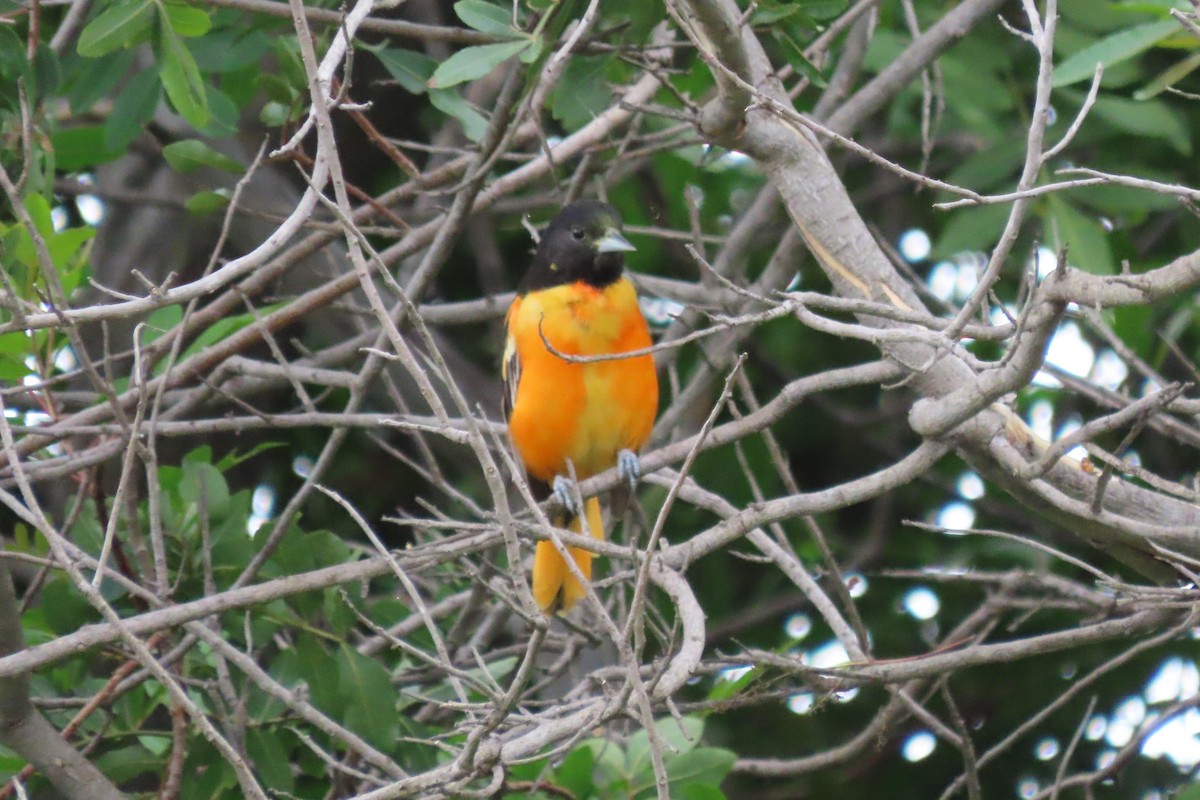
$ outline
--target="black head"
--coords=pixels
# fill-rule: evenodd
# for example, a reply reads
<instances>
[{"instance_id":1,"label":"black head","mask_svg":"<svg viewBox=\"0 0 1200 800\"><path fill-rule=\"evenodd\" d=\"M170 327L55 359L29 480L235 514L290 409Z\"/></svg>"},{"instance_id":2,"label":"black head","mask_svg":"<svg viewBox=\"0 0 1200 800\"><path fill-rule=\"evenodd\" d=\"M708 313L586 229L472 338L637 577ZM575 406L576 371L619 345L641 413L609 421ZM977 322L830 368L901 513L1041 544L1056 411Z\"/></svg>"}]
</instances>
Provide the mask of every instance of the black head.
<instances>
[{"instance_id":1,"label":"black head","mask_svg":"<svg viewBox=\"0 0 1200 800\"><path fill-rule=\"evenodd\" d=\"M620 277L623 267L623 252L636 249L620 234L621 221L615 209L605 203L590 199L575 202L562 209L542 234L533 263L519 287L522 293L581 281L599 288L610 285Z\"/></svg>"}]
</instances>

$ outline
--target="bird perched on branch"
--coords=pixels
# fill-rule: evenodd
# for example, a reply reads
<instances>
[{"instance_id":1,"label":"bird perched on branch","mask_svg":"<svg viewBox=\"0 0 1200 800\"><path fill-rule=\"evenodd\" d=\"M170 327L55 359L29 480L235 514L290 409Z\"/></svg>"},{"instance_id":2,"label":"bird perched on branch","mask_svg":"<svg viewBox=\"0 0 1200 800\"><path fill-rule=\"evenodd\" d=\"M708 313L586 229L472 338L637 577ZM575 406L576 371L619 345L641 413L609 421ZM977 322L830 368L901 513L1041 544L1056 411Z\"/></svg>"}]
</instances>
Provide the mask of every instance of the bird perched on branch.
<instances>
[{"instance_id":1,"label":"bird perched on branch","mask_svg":"<svg viewBox=\"0 0 1200 800\"><path fill-rule=\"evenodd\" d=\"M561 510L554 515L553 523L578 534L584 516L591 536L604 539L599 500L588 497L580 510L577 491L569 476L584 480L616 465L632 485L641 475L636 452L650 436L658 406L658 384L651 355L620 356L649 347L652 342L632 284L623 275L623 252L636 249L621 235L619 214L609 205L595 200L582 200L564 207L543 232L532 263L506 316L507 338L502 369L506 389L504 403L510 435L539 500L553 493ZM552 542L542 541L537 544L532 575L532 594L544 613L566 612L587 593ZM568 549L583 578L590 579L592 555L580 548Z\"/></svg>"}]
</instances>

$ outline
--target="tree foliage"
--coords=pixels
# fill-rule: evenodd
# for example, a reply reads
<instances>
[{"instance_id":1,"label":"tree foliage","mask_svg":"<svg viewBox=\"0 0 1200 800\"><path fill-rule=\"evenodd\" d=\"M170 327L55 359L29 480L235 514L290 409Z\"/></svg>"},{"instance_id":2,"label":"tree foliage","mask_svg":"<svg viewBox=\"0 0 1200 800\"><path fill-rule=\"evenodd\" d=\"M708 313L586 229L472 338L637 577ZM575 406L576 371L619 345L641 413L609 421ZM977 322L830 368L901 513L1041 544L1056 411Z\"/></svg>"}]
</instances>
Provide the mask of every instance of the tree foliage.
<instances>
[{"instance_id":1,"label":"tree foliage","mask_svg":"<svg viewBox=\"0 0 1200 800\"><path fill-rule=\"evenodd\" d=\"M707 0L314 2L266 0L0 0L0 520L0 768L6 796L630 798L873 797L1196 798L1200 756L1198 424L1200 237L1196 162L1200 20L1191 3L1082 0ZM581 485L606 497L610 542L576 538L548 526L507 446L498 401L504 310L532 249L530 234L577 196L602 196L618 208L637 251L628 258L655 336L663 404L635 492L612 470ZM598 550L604 573L578 611L549 621L534 609L525 577L534 542L545 538Z\"/></svg>"}]
</instances>

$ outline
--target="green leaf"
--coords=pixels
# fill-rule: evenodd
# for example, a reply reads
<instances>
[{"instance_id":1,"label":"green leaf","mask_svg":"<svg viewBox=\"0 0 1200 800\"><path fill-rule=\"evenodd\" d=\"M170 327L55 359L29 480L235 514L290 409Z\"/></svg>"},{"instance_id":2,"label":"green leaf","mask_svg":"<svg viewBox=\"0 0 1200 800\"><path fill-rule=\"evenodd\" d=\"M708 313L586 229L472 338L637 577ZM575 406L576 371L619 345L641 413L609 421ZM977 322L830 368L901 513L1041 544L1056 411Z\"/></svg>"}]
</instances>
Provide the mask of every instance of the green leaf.
<instances>
[{"instance_id":1,"label":"green leaf","mask_svg":"<svg viewBox=\"0 0 1200 800\"><path fill-rule=\"evenodd\" d=\"M46 623L53 632L60 635L77 630L85 624L98 620L98 616L87 602L74 588L66 578L59 577L47 581L42 590L42 600Z\"/></svg>"},{"instance_id":2,"label":"green leaf","mask_svg":"<svg viewBox=\"0 0 1200 800\"><path fill-rule=\"evenodd\" d=\"M96 234L96 229L88 227L76 227L53 233L46 237L48 251L52 262L60 273L64 290L69 294L78 284L80 276L75 274L78 270L73 268L71 261L85 243L91 240ZM72 282L67 282L68 275L72 278Z\"/></svg>"},{"instance_id":3,"label":"green leaf","mask_svg":"<svg viewBox=\"0 0 1200 800\"><path fill-rule=\"evenodd\" d=\"M77 115L92 109L102 98L107 98L132 65L135 55L133 49L121 49L95 59L73 59L67 73L67 99L71 109Z\"/></svg>"},{"instance_id":4,"label":"green leaf","mask_svg":"<svg viewBox=\"0 0 1200 800\"><path fill-rule=\"evenodd\" d=\"M177 35L188 38L201 36L208 32L212 26L211 16L203 9L179 3L166 3L161 6L164 20Z\"/></svg>"},{"instance_id":5,"label":"green leaf","mask_svg":"<svg viewBox=\"0 0 1200 800\"><path fill-rule=\"evenodd\" d=\"M34 59L30 103L36 103L53 95L62 80L61 67L58 55L43 42L38 44Z\"/></svg>"},{"instance_id":6,"label":"green leaf","mask_svg":"<svg viewBox=\"0 0 1200 800\"><path fill-rule=\"evenodd\" d=\"M209 519L224 516L229 509L230 495L228 487L223 476L211 463L187 461L183 464L183 476L179 485L180 498L186 503L195 505L199 510L202 500Z\"/></svg>"},{"instance_id":7,"label":"green leaf","mask_svg":"<svg viewBox=\"0 0 1200 800\"><path fill-rule=\"evenodd\" d=\"M262 778L264 785L269 786L275 794L293 792L295 784L289 755L283 744L285 732L274 730L267 730L257 727L249 727L246 732L246 750L255 771Z\"/></svg>"},{"instance_id":8,"label":"green leaf","mask_svg":"<svg viewBox=\"0 0 1200 800\"><path fill-rule=\"evenodd\" d=\"M239 173L244 169L242 165L199 140L189 139L167 145L163 149L163 155L169 164L177 171L186 174L202 167L210 167L235 173Z\"/></svg>"},{"instance_id":9,"label":"green leaf","mask_svg":"<svg viewBox=\"0 0 1200 800\"><path fill-rule=\"evenodd\" d=\"M1103 64L1105 68L1129 59L1149 48L1178 31L1180 25L1173 19L1165 19L1125 29L1103 38L1069 56L1053 70L1053 87L1058 88L1091 78L1097 63Z\"/></svg>"},{"instance_id":10,"label":"green leaf","mask_svg":"<svg viewBox=\"0 0 1200 800\"><path fill-rule=\"evenodd\" d=\"M250 311L242 314L228 316L220 319L207 328L184 350L181 359L185 359L227 338L238 331L254 323L258 317ZM259 307L258 314L267 314L283 305L279 303Z\"/></svg>"},{"instance_id":11,"label":"green leaf","mask_svg":"<svg viewBox=\"0 0 1200 800\"><path fill-rule=\"evenodd\" d=\"M133 0L133 2L123 2L111 7L87 25L81 33L76 49L79 54L86 57L96 57L143 41L148 37L154 18L151 0Z\"/></svg>"},{"instance_id":12,"label":"green leaf","mask_svg":"<svg viewBox=\"0 0 1200 800\"><path fill-rule=\"evenodd\" d=\"M95 765L101 772L116 783L124 783L144 773L157 772L162 768L162 759L148 752L145 747L138 745L130 745L103 753L96 758Z\"/></svg>"},{"instance_id":13,"label":"green leaf","mask_svg":"<svg viewBox=\"0 0 1200 800\"><path fill-rule=\"evenodd\" d=\"M211 115L210 122L199 130L202 134L211 138L218 139L237 135L240 111L231 98L210 83L205 83L204 87L206 94L207 106Z\"/></svg>"},{"instance_id":14,"label":"green leaf","mask_svg":"<svg viewBox=\"0 0 1200 800\"><path fill-rule=\"evenodd\" d=\"M219 189L212 191L202 191L192 195L185 203L186 210L193 215L203 215L223 209L228 206L231 194L227 189Z\"/></svg>"},{"instance_id":15,"label":"green leaf","mask_svg":"<svg viewBox=\"0 0 1200 800\"><path fill-rule=\"evenodd\" d=\"M704 723L699 717L685 717L678 721L671 717L666 717L655 722L655 729L664 749L664 756L668 757L692 750L698 745L703 732ZM644 728L635 732L629 739L627 746L627 762L630 775L637 775L651 768L649 734Z\"/></svg>"},{"instance_id":16,"label":"green leaf","mask_svg":"<svg viewBox=\"0 0 1200 800\"><path fill-rule=\"evenodd\" d=\"M461 0L454 5L454 9L459 18L469 27L486 34L507 37L520 36L521 32L514 29L510 11L482 0Z\"/></svg>"},{"instance_id":17,"label":"green leaf","mask_svg":"<svg viewBox=\"0 0 1200 800\"><path fill-rule=\"evenodd\" d=\"M150 69L136 74L128 83L115 100L112 111L104 125L104 142L106 149L123 150L133 141L152 117L161 98L161 82L158 74Z\"/></svg>"},{"instance_id":18,"label":"green leaf","mask_svg":"<svg viewBox=\"0 0 1200 800\"><path fill-rule=\"evenodd\" d=\"M691 783L684 786L679 794L685 800L726 800L726 796L718 787L710 785L698 783Z\"/></svg>"},{"instance_id":19,"label":"green leaf","mask_svg":"<svg viewBox=\"0 0 1200 800\"><path fill-rule=\"evenodd\" d=\"M550 98L551 114L569 130L576 130L589 122L608 106L612 93L604 78L609 58L602 57L575 57L569 61L560 80L551 91Z\"/></svg>"},{"instance_id":20,"label":"green leaf","mask_svg":"<svg viewBox=\"0 0 1200 800\"><path fill-rule=\"evenodd\" d=\"M990 249L998 240L1010 210L1008 206L999 204L960 208L949 212L952 216L936 240L932 254L933 258L948 258L965 251Z\"/></svg>"},{"instance_id":21,"label":"green leaf","mask_svg":"<svg viewBox=\"0 0 1200 800\"><path fill-rule=\"evenodd\" d=\"M530 46L532 40L523 39L514 41L469 47L459 50L439 65L428 82L429 88L447 88L463 82L474 80L486 75L503 62L521 52Z\"/></svg>"},{"instance_id":22,"label":"green leaf","mask_svg":"<svg viewBox=\"0 0 1200 800\"><path fill-rule=\"evenodd\" d=\"M167 736L153 735L146 734L137 736L137 741L151 753L156 756L160 757L167 753L171 748L171 738Z\"/></svg>"},{"instance_id":23,"label":"green leaf","mask_svg":"<svg viewBox=\"0 0 1200 800\"><path fill-rule=\"evenodd\" d=\"M124 148L112 148L107 146L104 127L99 125L70 128L52 133L50 139L54 153L57 169L67 172L74 172L112 161L124 155Z\"/></svg>"},{"instance_id":24,"label":"green leaf","mask_svg":"<svg viewBox=\"0 0 1200 800\"><path fill-rule=\"evenodd\" d=\"M438 62L422 53L394 48L375 51L376 56L391 76L407 91L413 94L424 94L427 84L437 66Z\"/></svg>"},{"instance_id":25,"label":"green leaf","mask_svg":"<svg viewBox=\"0 0 1200 800\"><path fill-rule=\"evenodd\" d=\"M202 128L209 122L210 114L207 104L207 94L196 62L181 39L169 29L163 29L159 41L158 53L160 76L168 97L177 112L195 127Z\"/></svg>"},{"instance_id":26,"label":"green leaf","mask_svg":"<svg viewBox=\"0 0 1200 800\"><path fill-rule=\"evenodd\" d=\"M1082 213L1064 199L1056 195L1049 195L1047 204L1048 216L1046 222L1055 251L1059 252L1064 245L1068 247L1068 264L1095 274L1111 274L1115 272L1114 261L1107 232L1098 221Z\"/></svg>"},{"instance_id":27,"label":"green leaf","mask_svg":"<svg viewBox=\"0 0 1200 800\"><path fill-rule=\"evenodd\" d=\"M200 69L205 73L214 72L225 74L247 69L259 72L262 56L271 49L272 41L263 30L249 29L240 24L224 27L219 27L188 45Z\"/></svg>"},{"instance_id":28,"label":"green leaf","mask_svg":"<svg viewBox=\"0 0 1200 800\"><path fill-rule=\"evenodd\" d=\"M148 345L182 322L183 310L179 305L162 306L154 310L147 319L142 337L143 346Z\"/></svg>"},{"instance_id":29,"label":"green leaf","mask_svg":"<svg viewBox=\"0 0 1200 800\"><path fill-rule=\"evenodd\" d=\"M677 720L673 717L667 717L661 720L656 724L656 728L665 744L678 753L687 752L697 747L703 734L705 724L702 718L695 716L687 716Z\"/></svg>"},{"instance_id":30,"label":"green leaf","mask_svg":"<svg viewBox=\"0 0 1200 800\"><path fill-rule=\"evenodd\" d=\"M1200 782L1196 782L1182 789L1175 795L1174 800L1200 800Z\"/></svg>"},{"instance_id":31,"label":"green leaf","mask_svg":"<svg viewBox=\"0 0 1200 800\"><path fill-rule=\"evenodd\" d=\"M454 90L448 89L435 89L429 91L430 102L437 109L456 119L463 125L464 133L471 141L476 142L480 141L486 131L488 120Z\"/></svg>"},{"instance_id":32,"label":"green leaf","mask_svg":"<svg viewBox=\"0 0 1200 800\"><path fill-rule=\"evenodd\" d=\"M1200 52L1194 52L1186 58L1165 70L1157 77L1145 86L1134 93L1133 99L1139 101L1151 99L1174 85L1200 67Z\"/></svg>"},{"instance_id":33,"label":"green leaf","mask_svg":"<svg viewBox=\"0 0 1200 800\"><path fill-rule=\"evenodd\" d=\"M279 76L270 74L260 74L255 81L257 87L262 90L269 99L285 107L290 107L300 96L293 85Z\"/></svg>"},{"instance_id":34,"label":"green leaf","mask_svg":"<svg viewBox=\"0 0 1200 800\"><path fill-rule=\"evenodd\" d=\"M32 353L33 341L22 331L16 331L0 335L0 380L15 382L22 380L30 371L25 364L25 358Z\"/></svg>"},{"instance_id":35,"label":"green leaf","mask_svg":"<svg viewBox=\"0 0 1200 800\"><path fill-rule=\"evenodd\" d=\"M567 756L555 772L555 782L572 793L576 798L589 797L594 794L595 784L593 775L595 760L595 755L589 747L578 747Z\"/></svg>"},{"instance_id":36,"label":"green leaf","mask_svg":"<svg viewBox=\"0 0 1200 800\"><path fill-rule=\"evenodd\" d=\"M265 104L261 110L259 116L261 122L268 127L281 127L293 118L293 113L294 109L289 105L282 104L278 102L272 101Z\"/></svg>"},{"instance_id":37,"label":"green leaf","mask_svg":"<svg viewBox=\"0 0 1200 800\"><path fill-rule=\"evenodd\" d=\"M351 729L361 733L369 741L382 749L391 749L399 732L399 715L392 699L395 693L387 670L377 662L357 652L354 648L344 644L339 648L337 676L339 694L344 704L344 721Z\"/></svg>"},{"instance_id":38,"label":"green leaf","mask_svg":"<svg viewBox=\"0 0 1200 800\"><path fill-rule=\"evenodd\" d=\"M1188 126L1171 106L1161 100L1139 102L1118 97L1106 96L1097 100L1091 113L1096 118L1102 119L1116 129L1139 136L1161 139L1182 155L1191 155L1191 138Z\"/></svg>"},{"instance_id":39,"label":"green leaf","mask_svg":"<svg viewBox=\"0 0 1200 800\"><path fill-rule=\"evenodd\" d=\"M539 35L535 35L531 37L529 47L519 53L519 62L526 64L530 64L539 59L543 51L544 45L544 39Z\"/></svg>"},{"instance_id":40,"label":"green leaf","mask_svg":"<svg viewBox=\"0 0 1200 800\"><path fill-rule=\"evenodd\" d=\"M728 750L717 748L700 748L667 760L665 765L669 781L672 785L685 786L692 784L706 785L716 787L730 771L736 759L736 754Z\"/></svg>"}]
</instances>

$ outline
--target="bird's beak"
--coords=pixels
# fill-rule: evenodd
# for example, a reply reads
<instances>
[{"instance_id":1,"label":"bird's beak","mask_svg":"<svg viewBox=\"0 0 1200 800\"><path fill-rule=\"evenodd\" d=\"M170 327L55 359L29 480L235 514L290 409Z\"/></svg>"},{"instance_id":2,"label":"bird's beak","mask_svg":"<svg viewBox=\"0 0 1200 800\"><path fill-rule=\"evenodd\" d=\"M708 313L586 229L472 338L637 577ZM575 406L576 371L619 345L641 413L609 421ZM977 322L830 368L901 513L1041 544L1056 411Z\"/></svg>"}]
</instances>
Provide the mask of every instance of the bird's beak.
<instances>
[{"instance_id":1,"label":"bird's beak","mask_svg":"<svg viewBox=\"0 0 1200 800\"><path fill-rule=\"evenodd\" d=\"M609 229L601 239L597 241L596 246L597 253L602 253L632 251L637 249L630 243L615 229Z\"/></svg>"}]
</instances>

